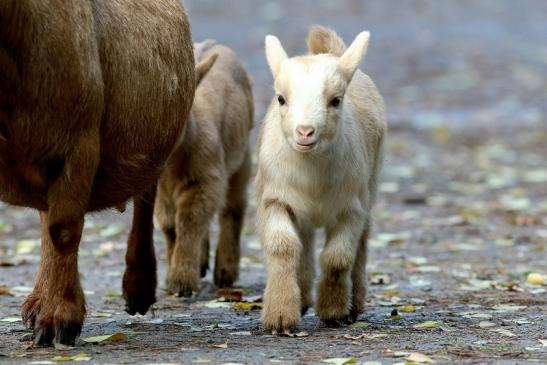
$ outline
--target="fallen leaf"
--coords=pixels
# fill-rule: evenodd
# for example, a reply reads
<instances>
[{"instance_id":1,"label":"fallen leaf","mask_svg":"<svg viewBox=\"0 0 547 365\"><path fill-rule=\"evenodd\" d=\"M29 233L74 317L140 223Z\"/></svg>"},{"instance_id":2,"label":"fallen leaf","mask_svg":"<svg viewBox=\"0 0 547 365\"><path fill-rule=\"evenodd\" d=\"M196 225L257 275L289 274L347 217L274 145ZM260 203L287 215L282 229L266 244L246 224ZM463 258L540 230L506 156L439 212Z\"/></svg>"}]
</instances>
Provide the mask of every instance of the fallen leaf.
<instances>
[{"instance_id":1,"label":"fallen leaf","mask_svg":"<svg viewBox=\"0 0 547 365\"><path fill-rule=\"evenodd\" d=\"M333 364L338 365L352 364L356 364L357 363L357 359L354 357L349 357L345 358L333 358L325 359L321 360L321 362Z\"/></svg>"},{"instance_id":2,"label":"fallen leaf","mask_svg":"<svg viewBox=\"0 0 547 365\"><path fill-rule=\"evenodd\" d=\"M431 329L438 328L439 326L438 322L434 321L426 321L419 324L413 326L413 328L420 329Z\"/></svg>"},{"instance_id":3,"label":"fallen leaf","mask_svg":"<svg viewBox=\"0 0 547 365\"><path fill-rule=\"evenodd\" d=\"M112 316L112 313L104 312L96 312L91 314L91 317L100 318L108 318Z\"/></svg>"},{"instance_id":4,"label":"fallen leaf","mask_svg":"<svg viewBox=\"0 0 547 365\"><path fill-rule=\"evenodd\" d=\"M485 321L481 321L480 323L479 321L479 327L483 328L487 328L496 326L496 324L492 322Z\"/></svg>"},{"instance_id":5,"label":"fallen leaf","mask_svg":"<svg viewBox=\"0 0 547 365\"><path fill-rule=\"evenodd\" d=\"M232 302L238 302L242 301L243 295L243 291L240 289L223 288L219 288L216 293L217 298L224 298L225 301Z\"/></svg>"},{"instance_id":6,"label":"fallen leaf","mask_svg":"<svg viewBox=\"0 0 547 365\"><path fill-rule=\"evenodd\" d=\"M407 313L415 312L416 311L416 307L413 305L407 305L399 307L399 311Z\"/></svg>"},{"instance_id":7,"label":"fallen leaf","mask_svg":"<svg viewBox=\"0 0 547 365\"><path fill-rule=\"evenodd\" d=\"M490 331L496 332L508 337L515 337L516 335L510 331L509 330L501 329L493 329Z\"/></svg>"},{"instance_id":8,"label":"fallen leaf","mask_svg":"<svg viewBox=\"0 0 547 365\"><path fill-rule=\"evenodd\" d=\"M55 342L54 344L54 348L57 350L63 351L70 350L74 349L74 346L64 345L65 344Z\"/></svg>"},{"instance_id":9,"label":"fallen leaf","mask_svg":"<svg viewBox=\"0 0 547 365\"><path fill-rule=\"evenodd\" d=\"M15 250L17 254L21 254L22 255L31 253L38 245L36 240L29 239L25 239L25 240L18 241L15 245Z\"/></svg>"},{"instance_id":10,"label":"fallen leaf","mask_svg":"<svg viewBox=\"0 0 547 365\"><path fill-rule=\"evenodd\" d=\"M229 308L231 307L231 303L223 301L220 301L215 299L215 300L208 301L203 304L204 307L213 309L222 308Z\"/></svg>"},{"instance_id":11,"label":"fallen leaf","mask_svg":"<svg viewBox=\"0 0 547 365\"><path fill-rule=\"evenodd\" d=\"M501 305L496 305L489 308L498 312L512 312L521 310L527 308L527 306L523 306L507 304L499 304Z\"/></svg>"},{"instance_id":12,"label":"fallen leaf","mask_svg":"<svg viewBox=\"0 0 547 365\"><path fill-rule=\"evenodd\" d=\"M410 355L406 357L407 360L416 362L421 363L435 363L435 361L426 355L425 354L417 353L411 353Z\"/></svg>"},{"instance_id":13,"label":"fallen leaf","mask_svg":"<svg viewBox=\"0 0 547 365\"><path fill-rule=\"evenodd\" d=\"M432 265L428 265L424 266L419 266L413 269L413 271L423 273L425 273L440 272L440 268L436 266Z\"/></svg>"},{"instance_id":14,"label":"fallen leaf","mask_svg":"<svg viewBox=\"0 0 547 365\"><path fill-rule=\"evenodd\" d=\"M527 277L527 281L529 284L536 285L545 285L546 279L547 278L543 275L538 273L529 273Z\"/></svg>"},{"instance_id":15,"label":"fallen leaf","mask_svg":"<svg viewBox=\"0 0 547 365\"><path fill-rule=\"evenodd\" d=\"M547 339L540 339L538 340L542 345L543 347L547 347Z\"/></svg>"},{"instance_id":16,"label":"fallen leaf","mask_svg":"<svg viewBox=\"0 0 547 365\"><path fill-rule=\"evenodd\" d=\"M410 355L410 353L405 351L394 351L392 354L393 357L405 357Z\"/></svg>"},{"instance_id":17,"label":"fallen leaf","mask_svg":"<svg viewBox=\"0 0 547 365\"><path fill-rule=\"evenodd\" d=\"M228 341L225 342L221 344L214 344L209 347L215 348L219 348L226 349L228 348Z\"/></svg>"},{"instance_id":18,"label":"fallen leaf","mask_svg":"<svg viewBox=\"0 0 547 365\"><path fill-rule=\"evenodd\" d=\"M19 322L23 320L19 317L7 317L5 318L0 319L0 322L13 323Z\"/></svg>"},{"instance_id":19,"label":"fallen leaf","mask_svg":"<svg viewBox=\"0 0 547 365\"><path fill-rule=\"evenodd\" d=\"M0 285L0 295L11 295L11 293L9 287L5 285Z\"/></svg>"},{"instance_id":20,"label":"fallen leaf","mask_svg":"<svg viewBox=\"0 0 547 365\"><path fill-rule=\"evenodd\" d=\"M387 297L393 297L401 295L399 294L401 293L397 290L387 290L383 292L383 295Z\"/></svg>"},{"instance_id":21,"label":"fallen leaf","mask_svg":"<svg viewBox=\"0 0 547 365\"><path fill-rule=\"evenodd\" d=\"M121 297L122 295L122 293L118 291L114 290L106 290L104 294L105 297Z\"/></svg>"},{"instance_id":22,"label":"fallen leaf","mask_svg":"<svg viewBox=\"0 0 547 365\"><path fill-rule=\"evenodd\" d=\"M72 356L56 356L52 358L53 361L58 362L79 361L89 361L91 360L91 356L89 354L85 353L82 352Z\"/></svg>"},{"instance_id":23,"label":"fallen leaf","mask_svg":"<svg viewBox=\"0 0 547 365\"><path fill-rule=\"evenodd\" d=\"M249 331L239 331L237 332L233 332L229 333L229 335L238 336L249 336L253 334Z\"/></svg>"},{"instance_id":24,"label":"fallen leaf","mask_svg":"<svg viewBox=\"0 0 547 365\"><path fill-rule=\"evenodd\" d=\"M238 302L232 304L232 309L238 311L246 311L258 310L262 309L262 303L250 303Z\"/></svg>"},{"instance_id":25,"label":"fallen leaf","mask_svg":"<svg viewBox=\"0 0 547 365\"><path fill-rule=\"evenodd\" d=\"M366 337L366 334L356 335L345 334L344 336L343 334L343 338L353 340L357 340L362 339Z\"/></svg>"},{"instance_id":26,"label":"fallen leaf","mask_svg":"<svg viewBox=\"0 0 547 365\"><path fill-rule=\"evenodd\" d=\"M83 341L89 343L94 343L113 342L118 341L125 340L128 338L126 334L121 332L118 332L113 334L107 335L95 336L84 338L82 338Z\"/></svg>"}]
</instances>

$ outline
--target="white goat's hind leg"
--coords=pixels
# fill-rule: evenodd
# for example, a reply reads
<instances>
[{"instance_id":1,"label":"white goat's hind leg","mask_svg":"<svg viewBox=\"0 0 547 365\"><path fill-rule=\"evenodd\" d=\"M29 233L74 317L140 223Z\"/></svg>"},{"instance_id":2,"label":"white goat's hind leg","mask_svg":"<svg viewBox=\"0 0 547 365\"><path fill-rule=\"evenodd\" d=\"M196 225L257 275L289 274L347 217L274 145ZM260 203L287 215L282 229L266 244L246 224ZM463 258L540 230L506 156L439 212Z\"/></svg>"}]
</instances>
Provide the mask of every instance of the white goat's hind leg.
<instances>
[{"instance_id":1,"label":"white goat's hind leg","mask_svg":"<svg viewBox=\"0 0 547 365\"><path fill-rule=\"evenodd\" d=\"M290 207L278 202L264 202L265 206L259 207L259 219L261 226L261 240L263 244L267 274L267 280L264 298L264 307L262 313L262 322L265 327L275 333L287 333L296 327L300 321L301 299L300 289L298 283L298 269L302 247L291 216L292 212Z\"/></svg>"},{"instance_id":2,"label":"white goat's hind leg","mask_svg":"<svg viewBox=\"0 0 547 365\"><path fill-rule=\"evenodd\" d=\"M300 257L300 266L298 272L298 280L302 298L301 307L301 314L304 315L313 304L312 295L312 289L315 276L315 263L314 236L314 232L313 228L300 226L299 229L299 236L302 243L303 251Z\"/></svg>"},{"instance_id":3,"label":"white goat's hind leg","mask_svg":"<svg viewBox=\"0 0 547 365\"><path fill-rule=\"evenodd\" d=\"M367 263L367 247L369 231L369 225L367 225L359 241L356 258L353 266L352 275L352 301L350 317L352 321L356 321L359 314L364 312L367 288L366 261Z\"/></svg>"},{"instance_id":4,"label":"white goat's hind leg","mask_svg":"<svg viewBox=\"0 0 547 365\"><path fill-rule=\"evenodd\" d=\"M327 227L327 241L326 246L321 255L320 259L322 272L318 290L318 297L316 307L316 312L321 319L327 323L334 323L337 321L351 321L350 314L351 307L352 289L351 273L354 263L362 227L353 216L347 215L338 220L337 226Z\"/></svg>"}]
</instances>

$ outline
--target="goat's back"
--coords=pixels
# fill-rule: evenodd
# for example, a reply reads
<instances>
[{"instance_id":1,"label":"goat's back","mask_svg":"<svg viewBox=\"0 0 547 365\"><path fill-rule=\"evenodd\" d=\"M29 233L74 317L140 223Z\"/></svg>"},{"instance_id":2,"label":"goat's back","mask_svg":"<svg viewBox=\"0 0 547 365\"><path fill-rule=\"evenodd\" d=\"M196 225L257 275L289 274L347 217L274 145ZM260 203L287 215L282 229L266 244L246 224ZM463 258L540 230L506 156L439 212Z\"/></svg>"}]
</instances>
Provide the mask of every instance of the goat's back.
<instances>
[{"instance_id":1,"label":"goat's back","mask_svg":"<svg viewBox=\"0 0 547 365\"><path fill-rule=\"evenodd\" d=\"M89 209L94 210L118 204L139 193L156 179L182 128L191 105L195 84L191 37L185 12L177 0L142 2L135 0L105 0L65 2L58 0L5 0L0 5L0 137L0 198L14 204L47 209L48 167L52 163L61 165L71 153L79 136L84 133L100 133L100 163L94 183Z\"/></svg>"},{"instance_id":2,"label":"goat's back","mask_svg":"<svg viewBox=\"0 0 547 365\"><path fill-rule=\"evenodd\" d=\"M230 171L238 167L247 148L248 135L253 126L254 109L251 79L233 50L223 45L211 41L207 41L196 45L196 59L197 63L214 54L218 54L217 60L197 88L193 109L193 114L196 123L214 123L220 135L222 145L225 152L225 159Z\"/></svg>"}]
</instances>

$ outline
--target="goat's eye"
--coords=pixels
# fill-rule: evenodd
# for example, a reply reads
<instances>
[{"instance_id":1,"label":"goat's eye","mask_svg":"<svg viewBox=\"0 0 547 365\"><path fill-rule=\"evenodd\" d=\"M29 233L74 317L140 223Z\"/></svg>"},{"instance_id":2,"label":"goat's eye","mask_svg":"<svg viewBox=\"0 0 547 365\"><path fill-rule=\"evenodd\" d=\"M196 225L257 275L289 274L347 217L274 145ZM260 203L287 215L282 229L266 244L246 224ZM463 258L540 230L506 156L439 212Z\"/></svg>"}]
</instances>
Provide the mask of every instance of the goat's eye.
<instances>
[{"instance_id":1,"label":"goat's eye","mask_svg":"<svg viewBox=\"0 0 547 365\"><path fill-rule=\"evenodd\" d=\"M282 95L278 95L278 98L277 99L280 105L282 106L286 104L286 100L285 99Z\"/></svg>"},{"instance_id":2,"label":"goat's eye","mask_svg":"<svg viewBox=\"0 0 547 365\"><path fill-rule=\"evenodd\" d=\"M340 105L341 99L340 97L335 97L330 101L329 106L336 107L338 107Z\"/></svg>"}]
</instances>

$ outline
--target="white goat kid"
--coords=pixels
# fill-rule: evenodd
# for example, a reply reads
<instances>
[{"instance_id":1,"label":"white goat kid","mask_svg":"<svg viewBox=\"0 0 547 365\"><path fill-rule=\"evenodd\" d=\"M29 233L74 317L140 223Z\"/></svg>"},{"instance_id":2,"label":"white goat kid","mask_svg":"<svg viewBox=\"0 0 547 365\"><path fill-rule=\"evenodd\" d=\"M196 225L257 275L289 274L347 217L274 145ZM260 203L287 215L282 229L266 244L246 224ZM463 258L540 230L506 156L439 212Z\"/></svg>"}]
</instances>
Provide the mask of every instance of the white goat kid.
<instances>
[{"instance_id":1,"label":"white goat kid","mask_svg":"<svg viewBox=\"0 0 547 365\"><path fill-rule=\"evenodd\" d=\"M311 28L308 38L309 55L289 58L276 37L267 35L265 44L267 59L274 78L276 97L272 102L262 125L259 140L259 156L257 180L258 226L266 261L267 279L262 317L263 325L274 332L288 332L297 326L302 315L312 303L311 292L314 279L314 228L325 227L326 243L320 257L322 272L317 292L316 313L324 322L354 321L359 313L363 312L366 290L366 248L370 222L370 212L375 199L378 174L381 167L383 138L386 130L383 100L370 78L357 69L368 46L369 32L361 32L347 50L342 40L330 29L317 26Z\"/></svg>"}]
</instances>

